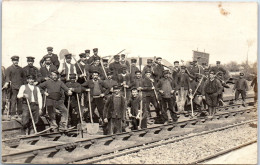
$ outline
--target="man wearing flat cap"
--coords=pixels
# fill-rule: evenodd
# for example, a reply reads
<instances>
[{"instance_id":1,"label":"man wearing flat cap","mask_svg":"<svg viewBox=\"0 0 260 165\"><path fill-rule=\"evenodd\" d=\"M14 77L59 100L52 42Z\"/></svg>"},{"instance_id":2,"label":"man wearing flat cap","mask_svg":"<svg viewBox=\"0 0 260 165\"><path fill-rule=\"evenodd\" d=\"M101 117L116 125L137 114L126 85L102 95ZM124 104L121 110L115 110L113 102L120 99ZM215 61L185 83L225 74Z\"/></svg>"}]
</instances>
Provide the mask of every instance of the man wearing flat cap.
<instances>
[{"instance_id":1,"label":"man wearing flat cap","mask_svg":"<svg viewBox=\"0 0 260 165\"><path fill-rule=\"evenodd\" d=\"M122 65L120 63L120 56L119 55L115 55L114 58L114 62L110 64L109 63L109 68L113 73L113 79L116 80L117 80L117 76L122 73Z\"/></svg>"},{"instance_id":2,"label":"man wearing flat cap","mask_svg":"<svg viewBox=\"0 0 260 165\"><path fill-rule=\"evenodd\" d=\"M108 64L108 59L106 59L102 58L103 65L106 72L107 74L110 70Z\"/></svg>"},{"instance_id":3,"label":"man wearing flat cap","mask_svg":"<svg viewBox=\"0 0 260 165\"><path fill-rule=\"evenodd\" d=\"M132 82L134 80L136 71L139 71L139 69L136 65L137 61L136 59L131 59L130 74L130 81Z\"/></svg>"},{"instance_id":4,"label":"man wearing flat cap","mask_svg":"<svg viewBox=\"0 0 260 165\"><path fill-rule=\"evenodd\" d=\"M129 89L130 83L130 74L127 73L127 66L122 66L122 73L118 75L118 81L117 79L118 84L123 88L121 90L123 94L124 97L125 95L126 100L128 100L130 95L130 87Z\"/></svg>"},{"instance_id":5,"label":"man wearing flat cap","mask_svg":"<svg viewBox=\"0 0 260 165\"><path fill-rule=\"evenodd\" d=\"M112 79L113 75L113 72L109 71L107 73L107 79L104 80L104 85L106 89L105 93L106 97L106 98L110 95L112 94L113 90L113 88L111 88L115 85L118 85L117 81Z\"/></svg>"},{"instance_id":6,"label":"man wearing flat cap","mask_svg":"<svg viewBox=\"0 0 260 165\"><path fill-rule=\"evenodd\" d=\"M213 72L217 75L220 74L222 74L220 77L221 80L224 80L225 76L227 72L224 68L224 67L221 66L221 62L220 61L216 61L216 66L213 67L209 70L211 71L215 71Z\"/></svg>"},{"instance_id":7,"label":"man wearing flat cap","mask_svg":"<svg viewBox=\"0 0 260 165\"><path fill-rule=\"evenodd\" d=\"M68 53L70 54L66 54L65 57L65 61L62 66L59 70L61 76L61 80L64 82L70 81L69 80L69 75L72 74L76 74L76 69L75 64L72 64L71 62L72 58L72 54Z\"/></svg>"},{"instance_id":8,"label":"man wearing flat cap","mask_svg":"<svg viewBox=\"0 0 260 165\"><path fill-rule=\"evenodd\" d=\"M51 57L51 61L53 64L54 65L55 65L58 70L60 65L60 64L57 54L53 54L53 47L47 47L47 50L48 54L43 57L40 61L40 65L41 67L44 66L45 57Z\"/></svg>"},{"instance_id":9,"label":"man wearing flat cap","mask_svg":"<svg viewBox=\"0 0 260 165\"><path fill-rule=\"evenodd\" d=\"M91 64L90 59L89 61L90 57L90 50L88 49L84 51L86 52L85 53L86 57L85 56L87 63L87 64Z\"/></svg>"},{"instance_id":10,"label":"man wearing flat cap","mask_svg":"<svg viewBox=\"0 0 260 165\"><path fill-rule=\"evenodd\" d=\"M121 58L120 62L122 66L126 66L127 68L128 73L129 72L130 66L129 62L125 59L126 57L126 55L125 54L121 54Z\"/></svg>"},{"instance_id":11,"label":"man wearing flat cap","mask_svg":"<svg viewBox=\"0 0 260 165\"><path fill-rule=\"evenodd\" d=\"M6 70L6 81L4 87L3 85L4 90L6 87L7 89L10 83L11 93L10 100L11 104L10 113L11 116L15 117L16 113L19 115L23 114L22 113L21 106L21 102L17 97L18 92L21 85L23 85L25 79L26 79L23 69L18 65L19 61L19 57L17 56L13 56L11 57L13 65L9 66ZM17 112L16 109L16 103L17 105Z\"/></svg>"},{"instance_id":12,"label":"man wearing flat cap","mask_svg":"<svg viewBox=\"0 0 260 165\"><path fill-rule=\"evenodd\" d=\"M39 77L37 81L41 83L45 81L50 79L51 72L56 71L57 71L57 69L55 65L53 65L51 61L51 57L46 56L45 58L44 56L44 61L45 65L40 68L40 76L41 74L40 79Z\"/></svg>"},{"instance_id":13,"label":"man wearing flat cap","mask_svg":"<svg viewBox=\"0 0 260 165\"><path fill-rule=\"evenodd\" d=\"M242 105L245 106L246 106L245 100L246 96L246 92L248 91L248 85L246 79L244 77L244 73L240 73L239 79L236 82L234 86L233 90L235 93L235 103L238 99L240 94L241 94L243 102Z\"/></svg>"},{"instance_id":14,"label":"man wearing flat cap","mask_svg":"<svg viewBox=\"0 0 260 165\"><path fill-rule=\"evenodd\" d=\"M155 63L156 65L154 67L154 77L156 82L158 82L160 78L164 77L163 76L164 66L162 64L162 58L161 57L157 57Z\"/></svg>"},{"instance_id":15,"label":"man wearing flat cap","mask_svg":"<svg viewBox=\"0 0 260 165\"><path fill-rule=\"evenodd\" d=\"M174 65L172 73L172 77L174 81L177 79L177 76L180 71L179 62L180 61L174 61Z\"/></svg>"},{"instance_id":16,"label":"man wearing flat cap","mask_svg":"<svg viewBox=\"0 0 260 165\"><path fill-rule=\"evenodd\" d=\"M33 67L34 61L35 58L30 56L25 58L27 58L27 61L28 65L23 68L24 73L27 78L28 75L32 75L36 78L35 79L34 85L37 85L38 84L37 80L39 80L40 76L41 78L40 72L34 65ZM25 83L27 83L27 80L25 80Z\"/></svg>"},{"instance_id":17,"label":"man wearing flat cap","mask_svg":"<svg viewBox=\"0 0 260 165\"><path fill-rule=\"evenodd\" d=\"M90 65L91 64L93 63L95 58L97 57L101 58L100 57L98 54L98 48L94 48L93 51L94 54L92 54L94 55L90 57L88 61Z\"/></svg>"},{"instance_id":18,"label":"man wearing flat cap","mask_svg":"<svg viewBox=\"0 0 260 165\"><path fill-rule=\"evenodd\" d=\"M85 82L85 80L89 78L89 74L88 76L87 73L85 69L86 65L88 65L87 62L86 58L86 54L85 53L81 53L80 55L79 53L80 61L79 59L75 65L76 69L76 71L78 78L77 82L81 84Z\"/></svg>"},{"instance_id":19,"label":"man wearing flat cap","mask_svg":"<svg viewBox=\"0 0 260 165\"><path fill-rule=\"evenodd\" d=\"M96 57L95 56L94 61L92 65L86 65L85 68L87 74L91 76L92 76L92 74L96 71L98 71L99 75L99 78L103 80L105 79L105 74L101 65L100 64L100 59L101 61L100 57ZM89 79L91 78L90 76Z\"/></svg>"},{"instance_id":20,"label":"man wearing flat cap","mask_svg":"<svg viewBox=\"0 0 260 165\"><path fill-rule=\"evenodd\" d=\"M154 78L154 71L153 60L151 59L147 59L147 65L143 68L142 72L142 76L145 77L146 72L149 71L151 72L151 78Z\"/></svg>"}]
</instances>

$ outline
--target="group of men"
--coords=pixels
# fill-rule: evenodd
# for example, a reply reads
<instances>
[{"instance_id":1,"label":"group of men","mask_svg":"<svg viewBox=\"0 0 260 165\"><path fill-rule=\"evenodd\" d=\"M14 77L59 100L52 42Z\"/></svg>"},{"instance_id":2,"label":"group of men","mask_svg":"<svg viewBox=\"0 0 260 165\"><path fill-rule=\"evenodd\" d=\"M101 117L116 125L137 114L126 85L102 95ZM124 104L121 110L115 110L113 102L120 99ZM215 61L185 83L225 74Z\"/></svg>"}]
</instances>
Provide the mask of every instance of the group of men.
<instances>
[{"instance_id":1,"label":"group of men","mask_svg":"<svg viewBox=\"0 0 260 165\"><path fill-rule=\"evenodd\" d=\"M197 109L201 112L203 108L208 108L210 116L214 115L223 91L223 76L226 72L220 65L218 60L217 66L212 68L207 68L205 63L200 67L195 60L188 68L184 65L180 66L178 61L174 61L174 68L171 70L162 64L162 58L158 57L154 60L148 58L147 63L142 70L137 65L137 59L132 58L129 64L124 54L112 56L114 61L102 58L98 54L98 49L94 47L92 56L90 56L90 50L85 50L85 53L79 54L80 59L72 63L73 56L69 52L65 56L64 62L60 63L58 56L53 53L53 47L47 47L48 54L40 60L41 69L37 69L34 65L34 57L27 57L28 66L22 68L18 65L19 61L19 56L13 56L12 59L13 64L5 70L2 90L9 90L11 104L9 114L13 117L21 116L24 130L31 131L32 127L29 110L32 111L34 122L37 124L40 115L47 115L53 130L58 129L62 131L67 129L68 125L75 126L80 122L80 111L81 109L85 120L88 121L90 117L90 110L94 112L94 121L106 126L103 131L107 134L121 133L128 120L130 120L133 129L147 128L147 124L152 123L150 105L153 104L157 117L163 122L172 122L177 120L178 114L183 113L187 107ZM235 87L237 90L237 95L241 93L244 100L245 93L242 91L248 89L243 80L238 82ZM56 121L57 115L61 117L59 125ZM221 75L217 78L215 74Z\"/></svg>"}]
</instances>

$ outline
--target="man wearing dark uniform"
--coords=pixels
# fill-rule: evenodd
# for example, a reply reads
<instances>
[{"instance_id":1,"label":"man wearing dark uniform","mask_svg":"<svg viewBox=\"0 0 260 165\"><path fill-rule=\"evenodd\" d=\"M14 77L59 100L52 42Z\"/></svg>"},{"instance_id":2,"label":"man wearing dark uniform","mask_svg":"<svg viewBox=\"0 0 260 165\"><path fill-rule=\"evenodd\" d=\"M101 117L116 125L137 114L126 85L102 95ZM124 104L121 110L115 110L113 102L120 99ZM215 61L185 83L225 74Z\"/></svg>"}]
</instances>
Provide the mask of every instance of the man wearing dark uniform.
<instances>
[{"instance_id":1,"label":"man wearing dark uniform","mask_svg":"<svg viewBox=\"0 0 260 165\"><path fill-rule=\"evenodd\" d=\"M87 64L91 64L90 59L89 61L90 57L90 50L89 49L85 50Z\"/></svg>"},{"instance_id":2,"label":"man wearing dark uniform","mask_svg":"<svg viewBox=\"0 0 260 165\"><path fill-rule=\"evenodd\" d=\"M145 76L146 71L150 71L151 73L151 78L154 78L154 71L153 60L151 59L147 59L147 65L143 68L142 73L143 79Z\"/></svg>"},{"instance_id":3,"label":"man wearing dark uniform","mask_svg":"<svg viewBox=\"0 0 260 165\"><path fill-rule=\"evenodd\" d=\"M39 116L42 112L42 96L40 90L37 86L34 85L35 79L35 75L27 75L27 81L28 81L26 85L22 85L19 90L17 97L18 99L22 98L23 99L22 102L23 102L22 107L23 111L22 116L22 123L23 127L22 127L26 134L33 134L34 132L28 105L27 100L28 100L30 108L31 108L32 114L35 124L39 123L38 122Z\"/></svg>"},{"instance_id":4,"label":"man wearing dark uniform","mask_svg":"<svg viewBox=\"0 0 260 165\"><path fill-rule=\"evenodd\" d=\"M118 79L117 81L120 86L122 86L122 87L121 91L123 96L125 96L128 101L130 94L130 87L129 89L130 83L130 76L127 72L127 68L126 66L122 66L122 74L120 74L118 75Z\"/></svg>"},{"instance_id":5,"label":"man wearing dark uniform","mask_svg":"<svg viewBox=\"0 0 260 165\"><path fill-rule=\"evenodd\" d=\"M117 80L117 76L122 73L122 64L121 66L119 59L120 61L120 56L119 55L115 55L114 58L114 62L109 65L109 69L113 72L113 79L116 80Z\"/></svg>"},{"instance_id":6,"label":"man wearing dark uniform","mask_svg":"<svg viewBox=\"0 0 260 165\"><path fill-rule=\"evenodd\" d=\"M94 55L92 56L88 59L88 63L91 64L93 63L95 58L99 57L100 58L98 55L98 48L94 48L93 51Z\"/></svg>"},{"instance_id":7,"label":"man wearing dark uniform","mask_svg":"<svg viewBox=\"0 0 260 165\"><path fill-rule=\"evenodd\" d=\"M134 78L132 82L131 80L130 88L136 88L140 91L142 89L143 83L142 85L143 79L142 80L141 70L140 72L139 70L135 72L135 78Z\"/></svg>"},{"instance_id":8,"label":"man wearing dark uniform","mask_svg":"<svg viewBox=\"0 0 260 165\"><path fill-rule=\"evenodd\" d=\"M176 99L174 93L176 91L177 85L169 76L170 72L167 70L166 69L163 73L163 78L160 79L157 85L157 90L158 88L161 97L162 109L162 116L164 120L164 121L173 122L172 115L174 115L174 121L177 121L177 117L175 113L175 103ZM169 108L169 112L168 110Z\"/></svg>"},{"instance_id":9,"label":"man wearing dark uniform","mask_svg":"<svg viewBox=\"0 0 260 165\"><path fill-rule=\"evenodd\" d=\"M40 84L39 85L40 89L44 90L46 92L43 93L47 96L46 99L46 104L48 112L48 114L50 118L50 127L51 125L52 129L56 129L58 126L56 122L56 113L55 109L59 110L61 114L61 120L59 125L59 129L62 131L67 129L67 127L68 115L67 117L68 110L65 106L64 104L64 100L62 99L63 91L67 92L69 96L70 94L71 96L72 92L62 81L58 80L58 75L59 75L58 71L54 71L52 72L51 73L51 79L48 80ZM45 89L47 89L47 93L45 90Z\"/></svg>"},{"instance_id":10,"label":"man wearing dark uniform","mask_svg":"<svg viewBox=\"0 0 260 165\"><path fill-rule=\"evenodd\" d=\"M26 56L28 65L23 68L25 76L26 77L29 75L33 75L35 78L35 80L39 80L40 76L41 78L40 72L34 65L33 67L34 61L35 58L33 57L29 57L31 56L27 57ZM38 83L37 81L34 82L36 86ZM27 81L26 79L26 81L25 84Z\"/></svg>"},{"instance_id":11,"label":"man wearing dark uniform","mask_svg":"<svg viewBox=\"0 0 260 165\"><path fill-rule=\"evenodd\" d=\"M136 67L136 64L137 60L135 59L131 59L130 73L130 81L132 82L134 80L136 71L139 71L139 68Z\"/></svg>"},{"instance_id":12,"label":"man wearing dark uniform","mask_svg":"<svg viewBox=\"0 0 260 165\"><path fill-rule=\"evenodd\" d=\"M164 66L162 64L162 58L161 57L157 57L156 60L156 66L154 68L154 76L157 83L162 76L163 76Z\"/></svg>"},{"instance_id":13,"label":"man wearing dark uniform","mask_svg":"<svg viewBox=\"0 0 260 165\"><path fill-rule=\"evenodd\" d=\"M108 64L108 59L102 59L103 65L106 72L107 74L110 70Z\"/></svg>"},{"instance_id":14,"label":"man wearing dark uniform","mask_svg":"<svg viewBox=\"0 0 260 165\"><path fill-rule=\"evenodd\" d=\"M85 53L81 53L80 55L79 53L80 60L77 61L77 64L75 64L76 70L78 77L78 78L77 82L81 84L85 82L85 80L89 78L89 75L87 75L85 68L87 64L86 55Z\"/></svg>"},{"instance_id":15,"label":"man wearing dark uniform","mask_svg":"<svg viewBox=\"0 0 260 165\"><path fill-rule=\"evenodd\" d=\"M208 106L209 110L209 115L213 117L216 112L216 107L218 104L218 96L222 91L223 88L219 80L216 79L213 71L210 71L209 78L210 79L207 79L204 85L203 96L205 100L206 98L206 102Z\"/></svg>"},{"instance_id":16,"label":"man wearing dark uniform","mask_svg":"<svg viewBox=\"0 0 260 165\"><path fill-rule=\"evenodd\" d=\"M104 80L104 85L106 89L105 94L106 99L108 96L112 94L113 90L112 87L116 85L118 85L117 81L116 81L112 79L113 75L114 74L110 71L107 72L108 79Z\"/></svg>"},{"instance_id":17,"label":"man wearing dark uniform","mask_svg":"<svg viewBox=\"0 0 260 165\"><path fill-rule=\"evenodd\" d=\"M60 64L57 54L53 54L52 51L53 53L53 47L47 47L47 50L48 54L43 57L40 61L40 66L43 67L44 65L45 57L50 57L51 59L52 64L56 66L57 69L59 69Z\"/></svg>"},{"instance_id":18,"label":"man wearing dark uniform","mask_svg":"<svg viewBox=\"0 0 260 165\"><path fill-rule=\"evenodd\" d=\"M172 76L173 80L176 80L177 78L178 73L180 72L179 61L174 61L174 67L172 72Z\"/></svg>"},{"instance_id":19,"label":"man wearing dark uniform","mask_svg":"<svg viewBox=\"0 0 260 165\"><path fill-rule=\"evenodd\" d=\"M51 63L51 57L45 57L45 66L42 66L40 69L40 73L41 77L39 77L37 81L41 83L42 82L46 81L50 79L51 72L56 71L57 71L57 70L56 66Z\"/></svg>"},{"instance_id":20,"label":"man wearing dark uniform","mask_svg":"<svg viewBox=\"0 0 260 165\"><path fill-rule=\"evenodd\" d=\"M11 57L13 64L14 65L12 65L6 69L6 80L5 84L3 88L7 88L10 82L11 92L11 96L10 103L11 101L10 115L13 116L16 114L16 104L17 106L17 114L20 115L22 114L21 105L21 101L18 99L17 98L18 91L21 85L23 85L25 77L25 75L23 69L18 65L19 61L19 57L18 56L15 56Z\"/></svg>"},{"instance_id":21,"label":"man wearing dark uniform","mask_svg":"<svg viewBox=\"0 0 260 165\"><path fill-rule=\"evenodd\" d=\"M240 94L241 94L243 102L242 105L245 106L246 106L245 100L246 98L246 93L248 90L248 85L246 79L244 77L244 73L240 73L240 77L239 78L236 82L233 88L233 91L235 91L235 103L238 99Z\"/></svg>"},{"instance_id":22,"label":"man wearing dark uniform","mask_svg":"<svg viewBox=\"0 0 260 165\"><path fill-rule=\"evenodd\" d=\"M150 108L149 107L151 102L155 108L157 116L158 118L160 115L160 111L159 107L154 90L155 90L155 86L154 88L155 83L153 79L151 77L151 71L149 70L147 70L143 79L142 83L143 99L144 107L145 111L150 112Z\"/></svg>"},{"instance_id":23,"label":"man wearing dark uniform","mask_svg":"<svg viewBox=\"0 0 260 165\"><path fill-rule=\"evenodd\" d=\"M77 108L81 105L78 105L77 96L78 94L78 97L79 101L80 101L82 89L81 85L77 82L76 81L77 75L75 74L70 74L69 76L69 80L66 84L67 87L72 90L73 94L71 95L67 95L66 100L66 101L69 105L69 107L67 107L69 111L70 119L71 117L71 123L70 121L71 126L75 126L75 128L80 120L79 112L79 108ZM68 103L69 99L68 99L70 96L70 103Z\"/></svg>"},{"instance_id":24,"label":"man wearing dark uniform","mask_svg":"<svg viewBox=\"0 0 260 165\"><path fill-rule=\"evenodd\" d=\"M122 124L126 117L126 101L124 97L120 93L120 87L116 86L113 86L113 93L108 99L104 107L104 122L107 123L108 123L108 134L110 135L120 133L122 132L122 128L123 126Z\"/></svg>"},{"instance_id":25,"label":"man wearing dark uniform","mask_svg":"<svg viewBox=\"0 0 260 165\"><path fill-rule=\"evenodd\" d=\"M94 61L92 65L86 65L85 68L87 74L91 76L93 73L97 71L99 74L99 78L103 80L105 79L105 75L102 67L100 64L100 57L96 57L95 56Z\"/></svg>"},{"instance_id":26,"label":"man wearing dark uniform","mask_svg":"<svg viewBox=\"0 0 260 165\"><path fill-rule=\"evenodd\" d=\"M120 63L121 65L126 67L128 72L130 72L130 66L129 62L124 58L126 57L125 54L121 54L121 58Z\"/></svg>"}]
</instances>

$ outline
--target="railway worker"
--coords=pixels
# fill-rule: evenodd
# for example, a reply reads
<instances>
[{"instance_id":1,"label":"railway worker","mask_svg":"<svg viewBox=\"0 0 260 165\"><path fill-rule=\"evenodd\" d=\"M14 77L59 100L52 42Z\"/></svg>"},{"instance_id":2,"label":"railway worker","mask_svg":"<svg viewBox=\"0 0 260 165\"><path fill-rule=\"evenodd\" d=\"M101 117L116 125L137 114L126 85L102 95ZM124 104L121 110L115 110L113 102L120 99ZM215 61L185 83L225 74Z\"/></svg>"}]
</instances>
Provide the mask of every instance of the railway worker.
<instances>
[{"instance_id":1,"label":"railway worker","mask_svg":"<svg viewBox=\"0 0 260 165\"><path fill-rule=\"evenodd\" d=\"M116 81L112 79L113 75L113 72L109 71L107 73L107 77L109 77L105 80L104 81L104 85L106 89L105 93L105 97L108 98L111 94L112 96L113 90L113 86L118 85L117 81Z\"/></svg>"},{"instance_id":2,"label":"railway worker","mask_svg":"<svg viewBox=\"0 0 260 165\"><path fill-rule=\"evenodd\" d=\"M132 82L131 80L130 88L137 88L140 92L142 90L142 86L143 86L142 82L143 82L141 71L137 70L139 71L135 71L135 78L134 78Z\"/></svg>"},{"instance_id":3,"label":"railway worker","mask_svg":"<svg viewBox=\"0 0 260 165\"><path fill-rule=\"evenodd\" d=\"M258 90L257 84L258 86L257 81L257 74L255 74L255 75L252 82L251 81L251 86L255 89L253 89L255 94L254 98L254 102L257 103L257 102L258 96L257 98L258 92L257 94Z\"/></svg>"},{"instance_id":4,"label":"railway worker","mask_svg":"<svg viewBox=\"0 0 260 165\"><path fill-rule=\"evenodd\" d=\"M150 113L150 103L152 103L155 108L155 110L158 118L159 116L160 118L160 109L159 107L157 98L155 94L158 94L155 91L155 82L151 77L151 72L150 70L146 70L145 76L142 81L143 101L144 106L144 110L148 112L149 113L148 122L149 123L151 123L151 121L149 121Z\"/></svg>"},{"instance_id":5,"label":"railway worker","mask_svg":"<svg viewBox=\"0 0 260 165\"><path fill-rule=\"evenodd\" d=\"M209 78L210 79L207 79L204 85L203 92L203 94L202 94L204 98L205 99L208 106L209 111L209 115L213 117L216 112L216 107L218 104L218 96L221 92L222 94L222 89L223 89L221 84L219 80L215 78L214 71L210 71Z\"/></svg>"},{"instance_id":6,"label":"railway worker","mask_svg":"<svg viewBox=\"0 0 260 165\"><path fill-rule=\"evenodd\" d=\"M214 71L217 76L219 73L222 74L220 77L221 80L224 80L224 76L226 75L227 71L221 66L221 62L220 61L216 61L216 66L212 67L210 70Z\"/></svg>"},{"instance_id":7,"label":"railway worker","mask_svg":"<svg viewBox=\"0 0 260 165\"><path fill-rule=\"evenodd\" d=\"M91 76L94 72L98 71L99 75L99 78L103 80L105 79L105 75L102 67L100 64L100 57L96 57L95 56L94 61L92 65L86 65L85 68L87 74Z\"/></svg>"},{"instance_id":8,"label":"railway worker","mask_svg":"<svg viewBox=\"0 0 260 165\"><path fill-rule=\"evenodd\" d=\"M104 69L106 72L107 74L110 70L108 64L108 59L104 59L104 57L102 60L104 68Z\"/></svg>"},{"instance_id":9,"label":"railway worker","mask_svg":"<svg viewBox=\"0 0 260 165\"><path fill-rule=\"evenodd\" d=\"M87 64L91 64L90 59L89 61L90 57L90 50L88 48L86 51L85 49L86 58L86 62Z\"/></svg>"},{"instance_id":10,"label":"railway worker","mask_svg":"<svg viewBox=\"0 0 260 165\"><path fill-rule=\"evenodd\" d=\"M115 55L114 58L114 62L110 64L109 63L109 68L113 73L113 79L117 81L117 76L122 73L122 66L120 62L120 57L119 55Z\"/></svg>"},{"instance_id":11,"label":"railway worker","mask_svg":"<svg viewBox=\"0 0 260 165\"><path fill-rule=\"evenodd\" d=\"M91 108L93 112L97 107L98 113L98 115L97 116L100 123L103 123L104 119L103 113L104 105L104 99L106 87L102 79L101 81L99 77L99 72L97 71L93 71L92 75L92 79L89 80L82 84L83 87L88 88L84 91L90 92L91 100Z\"/></svg>"},{"instance_id":12,"label":"railway worker","mask_svg":"<svg viewBox=\"0 0 260 165\"><path fill-rule=\"evenodd\" d=\"M55 65L53 65L51 61L51 57L45 56L47 57L44 57L45 60L44 61L45 65L41 67L39 71L40 71L40 74L41 76L37 81L41 83L50 79L51 72L56 71L57 71L57 69Z\"/></svg>"},{"instance_id":13,"label":"railway worker","mask_svg":"<svg viewBox=\"0 0 260 165\"><path fill-rule=\"evenodd\" d=\"M46 105L50 119L50 125L53 130L57 130L58 126L56 122L56 113L55 109L59 110L61 114L61 120L59 125L59 130L62 131L67 129L67 122L68 118L67 114L68 110L65 106L64 104L64 100L62 98L63 91L67 92L69 96L70 94L71 96L72 92L62 81L58 80L59 73L57 72L59 71L52 71L51 74L50 79L40 84L39 85L40 89L44 90L46 92L43 93L47 96L46 99ZM47 93L45 90L45 89L47 89Z\"/></svg>"},{"instance_id":14,"label":"railway worker","mask_svg":"<svg viewBox=\"0 0 260 165\"><path fill-rule=\"evenodd\" d=\"M164 120L165 121L170 123L174 121L177 121L177 116L175 112L175 108L176 98L174 94L177 88L177 86L176 82L172 80L169 76L170 76L170 72L167 70L166 69L163 73L163 78L159 80L158 85L157 83L157 88L159 91L161 97L162 109L162 116ZM173 115L174 119L172 119L172 117Z\"/></svg>"},{"instance_id":15,"label":"railway worker","mask_svg":"<svg viewBox=\"0 0 260 165\"><path fill-rule=\"evenodd\" d=\"M130 79L131 83L133 80L134 82L135 76L136 71L139 71L138 67L136 67L137 60L135 59L131 59L130 74Z\"/></svg>"},{"instance_id":16,"label":"railway worker","mask_svg":"<svg viewBox=\"0 0 260 165\"><path fill-rule=\"evenodd\" d=\"M78 60L76 66L75 64L76 70L76 72L78 76L77 82L81 84L85 82L86 81L84 80L89 78L89 74L88 76L87 73L85 69L86 65L88 65L87 62L86 55L85 53L81 53L80 55L79 53L80 60Z\"/></svg>"},{"instance_id":17,"label":"railway worker","mask_svg":"<svg viewBox=\"0 0 260 165\"><path fill-rule=\"evenodd\" d=\"M67 107L69 111L69 113L71 120L71 126L77 126L78 122L79 120L80 122L79 115L79 106L77 100L77 95L81 98L82 87L81 86L78 82L76 82L77 75L72 73L72 74L69 75L69 80L66 84L66 86L74 93L71 95L67 95L66 102L68 103L69 107ZM70 97L70 102L68 102L68 97Z\"/></svg>"},{"instance_id":18,"label":"railway worker","mask_svg":"<svg viewBox=\"0 0 260 165\"><path fill-rule=\"evenodd\" d=\"M157 57L155 63L156 64L154 68L154 77L157 83L159 80L159 79L163 77L164 66L162 64L162 58L161 57Z\"/></svg>"},{"instance_id":19,"label":"railway worker","mask_svg":"<svg viewBox=\"0 0 260 165\"><path fill-rule=\"evenodd\" d=\"M188 93L191 92L191 88L190 81L189 77L187 73L184 72L186 72L186 68L185 66L181 66L181 70L179 74L177 76L176 83L178 87L178 93L177 93L178 95L176 99L176 101L179 113L180 113L184 112L184 108Z\"/></svg>"},{"instance_id":20,"label":"railway worker","mask_svg":"<svg viewBox=\"0 0 260 165\"><path fill-rule=\"evenodd\" d=\"M238 99L240 94L241 94L243 102L242 105L245 106L246 106L245 100L246 96L246 92L248 91L248 85L246 79L244 77L244 73L240 73L239 79L236 82L233 88L233 90L235 93L235 101L236 103Z\"/></svg>"},{"instance_id":21,"label":"railway worker","mask_svg":"<svg viewBox=\"0 0 260 165\"><path fill-rule=\"evenodd\" d=\"M147 65L143 68L142 75L143 79L145 77L146 71L150 71L151 77L152 78L154 78L154 71L153 60L151 59L147 59Z\"/></svg>"},{"instance_id":22,"label":"railway worker","mask_svg":"<svg viewBox=\"0 0 260 165\"><path fill-rule=\"evenodd\" d=\"M95 59L95 58L99 57L100 60L100 58L98 54L98 48L94 48L93 51L94 55L93 53L93 56L90 57L88 61L90 65L94 63Z\"/></svg>"},{"instance_id":23,"label":"railway worker","mask_svg":"<svg viewBox=\"0 0 260 165\"><path fill-rule=\"evenodd\" d=\"M33 67L34 61L35 58L30 56L26 57L27 59L27 61L28 65L23 68L23 70L26 78L28 75L35 75L33 76L37 79L34 80L39 80L40 76L41 78L40 72L34 65ZM37 81L34 82L36 86L38 83ZM25 84L27 81L26 79Z\"/></svg>"},{"instance_id":24,"label":"railway worker","mask_svg":"<svg viewBox=\"0 0 260 165\"><path fill-rule=\"evenodd\" d=\"M40 66L43 67L44 66L44 62L46 57L50 57L51 59L52 64L56 66L57 69L59 69L60 64L57 54L53 54L53 47L47 47L47 50L48 54L43 57L40 61Z\"/></svg>"},{"instance_id":25,"label":"railway worker","mask_svg":"<svg viewBox=\"0 0 260 165\"><path fill-rule=\"evenodd\" d=\"M127 57L126 56L125 54L121 54L121 58L120 63L121 65L126 67L128 72L129 72L130 68L129 60L128 62L125 58Z\"/></svg>"},{"instance_id":26,"label":"railway worker","mask_svg":"<svg viewBox=\"0 0 260 165\"><path fill-rule=\"evenodd\" d=\"M20 87L17 97L18 99L22 99L22 110L23 108L22 117L22 128L26 135L35 133L34 132L32 122L27 101L28 99L29 104L35 124L37 124L39 119L39 115L42 114L42 96L39 87L35 86L35 82L36 78L34 74L30 74L28 75L27 76L27 84Z\"/></svg>"},{"instance_id":27,"label":"railway worker","mask_svg":"<svg viewBox=\"0 0 260 165\"><path fill-rule=\"evenodd\" d=\"M180 72L179 61L174 61L174 66L172 72L172 76L173 80L176 80L177 78L178 73Z\"/></svg>"},{"instance_id":28,"label":"railway worker","mask_svg":"<svg viewBox=\"0 0 260 165\"><path fill-rule=\"evenodd\" d=\"M131 96L128 102L127 103L127 107L130 120L131 118L132 126L132 130L137 130L139 125L140 119L140 114L142 113L141 129L142 128L147 128L147 112L141 112L141 101L142 99L139 94L137 88L132 88L131 91Z\"/></svg>"},{"instance_id":29,"label":"railway worker","mask_svg":"<svg viewBox=\"0 0 260 165\"><path fill-rule=\"evenodd\" d=\"M118 77L118 81L117 79L118 84L122 86L121 93L122 91L122 95L126 97L126 100L128 100L130 95L130 87L129 89L130 83L130 74L127 73L127 68L126 66L122 66L122 74L119 74Z\"/></svg>"},{"instance_id":30,"label":"railway worker","mask_svg":"<svg viewBox=\"0 0 260 165\"><path fill-rule=\"evenodd\" d=\"M123 125L122 125L125 120L126 112L126 101L124 97L124 96L121 95L120 88L119 86L113 86L113 94L110 96L109 97L104 107L104 122L107 123L108 123L108 134L114 134L121 133Z\"/></svg>"},{"instance_id":31,"label":"railway worker","mask_svg":"<svg viewBox=\"0 0 260 165\"><path fill-rule=\"evenodd\" d=\"M21 102L18 98L17 100L17 96L19 89L24 82L25 76L23 69L18 65L19 61L19 57L17 56L13 56L11 57L13 65L9 66L6 70L6 81L3 87L3 89L8 88L10 84L10 92L11 90L10 99L11 104L10 113L11 117L18 117L16 114L16 104L17 106L17 114L20 115L22 114L21 106Z\"/></svg>"},{"instance_id":32,"label":"railway worker","mask_svg":"<svg viewBox=\"0 0 260 165\"><path fill-rule=\"evenodd\" d=\"M62 66L59 70L61 78L62 81L65 82L69 81L69 75L72 74L76 74L76 69L75 64L72 64L71 62L72 58L72 54L66 54L65 57L65 61L62 65Z\"/></svg>"}]
</instances>

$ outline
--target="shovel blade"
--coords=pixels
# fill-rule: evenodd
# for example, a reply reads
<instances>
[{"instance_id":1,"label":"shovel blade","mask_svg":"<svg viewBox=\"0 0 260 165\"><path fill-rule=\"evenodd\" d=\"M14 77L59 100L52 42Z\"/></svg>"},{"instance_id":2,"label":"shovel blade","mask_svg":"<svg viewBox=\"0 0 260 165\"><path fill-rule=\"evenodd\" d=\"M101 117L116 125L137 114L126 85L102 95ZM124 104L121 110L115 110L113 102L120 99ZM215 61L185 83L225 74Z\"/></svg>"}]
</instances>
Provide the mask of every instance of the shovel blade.
<instances>
[{"instance_id":1,"label":"shovel blade","mask_svg":"<svg viewBox=\"0 0 260 165\"><path fill-rule=\"evenodd\" d=\"M84 129L85 127L87 129L87 133L92 134L96 134L99 130L99 123L86 123Z\"/></svg>"}]
</instances>

